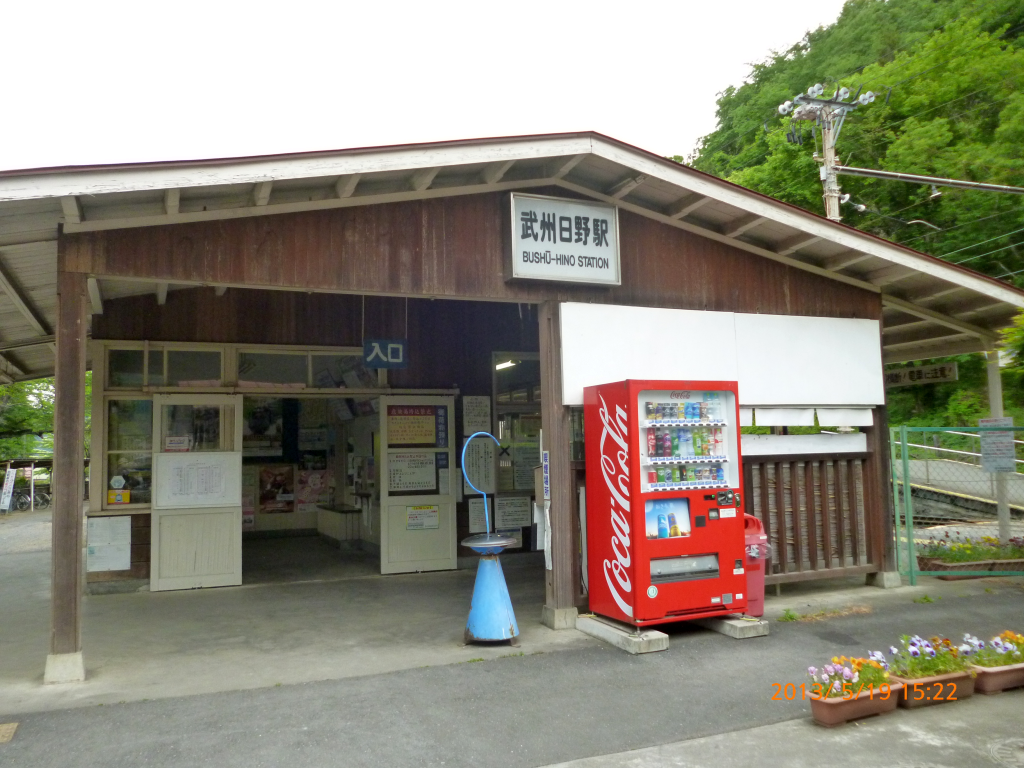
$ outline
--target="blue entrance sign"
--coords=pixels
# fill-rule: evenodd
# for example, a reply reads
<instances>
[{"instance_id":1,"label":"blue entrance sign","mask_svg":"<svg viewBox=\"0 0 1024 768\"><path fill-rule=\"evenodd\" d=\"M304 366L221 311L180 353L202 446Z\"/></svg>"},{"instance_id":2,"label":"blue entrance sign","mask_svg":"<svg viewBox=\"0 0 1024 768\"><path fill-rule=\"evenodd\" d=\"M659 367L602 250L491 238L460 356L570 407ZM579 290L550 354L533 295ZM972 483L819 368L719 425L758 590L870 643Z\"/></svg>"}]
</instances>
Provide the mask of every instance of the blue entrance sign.
<instances>
[{"instance_id":1,"label":"blue entrance sign","mask_svg":"<svg viewBox=\"0 0 1024 768\"><path fill-rule=\"evenodd\" d=\"M406 368L408 364L407 350L408 346L407 340L387 339L370 339L364 341L363 356L363 363L366 368L375 369L397 369Z\"/></svg>"}]
</instances>

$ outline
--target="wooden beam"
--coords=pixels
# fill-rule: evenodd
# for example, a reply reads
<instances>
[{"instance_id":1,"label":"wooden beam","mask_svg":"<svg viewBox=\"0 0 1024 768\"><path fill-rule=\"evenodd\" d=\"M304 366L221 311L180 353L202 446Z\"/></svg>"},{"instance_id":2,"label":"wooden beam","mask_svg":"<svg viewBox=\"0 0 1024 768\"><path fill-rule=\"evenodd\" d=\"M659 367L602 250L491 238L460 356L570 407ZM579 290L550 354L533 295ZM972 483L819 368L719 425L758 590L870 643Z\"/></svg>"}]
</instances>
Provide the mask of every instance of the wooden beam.
<instances>
[{"instance_id":1,"label":"wooden beam","mask_svg":"<svg viewBox=\"0 0 1024 768\"><path fill-rule=\"evenodd\" d=\"M839 271L873 257L869 254L855 251L847 251L836 255L828 257L819 262L820 266L829 271Z\"/></svg>"},{"instance_id":2,"label":"wooden beam","mask_svg":"<svg viewBox=\"0 0 1024 768\"><path fill-rule=\"evenodd\" d=\"M94 315L103 313L102 298L100 287L97 279L93 277L89 277L87 281L87 288L91 311Z\"/></svg>"},{"instance_id":3,"label":"wooden beam","mask_svg":"<svg viewBox=\"0 0 1024 768\"><path fill-rule=\"evenodd\" d=\"M26 375L26 372L19 366L6 354L0 354L0 358L3 362L5 368L13 371L17 376L21 377ZM11 378L7 371L3 372L10 378Z\"/></svg>"},{"instance_id":4,"label":"wooden beam","mask_svg":"<svg viewBox=\"0 0 1024 768\"><path fill-rule=\"evenodd\" d=\"M156 296L158 305L165 305L166 303L168 288L168 282L158 282L156 285Z\"/></svg>"},{"instance_id":5,"label":"wooden beam","mask_svg":"<svg viewBox=\"0 0 1024 768\"><path fill-rule=\"evenodd\" d=\"M78 224L82 222L84 218L80 202L77 196L71 195L67 195L60 198L65 223L74 224Z\"/></svg>"},{"instance_id":6,"label":"wooden beam","mask_svg":"<svg viewBox=\"0 0 1024 768\"><path fill-rule=\"evenodd\" d=\"M916 331L909 331L895 338L885 338L884 343L885 351L897 352L908 349L919 348L922 344L945 343L963 340L971 336L965 333L943 328L941 334L934 326L930 328L923 328Z\"/></svg>"},{"instance_id":7,"label":"wooden beam","mask_svg":"<svg viewBox=\"0 0 1024 768\"><path fill-rule=\"evenodd\" d=\"M170 216L178 214L180 210L180 189L173 188L164 190L164 206L166 214Z\"/></svg>"},{"instance_id":8,"label":"wooden beam","mask_svg":"<svg viewBox=\"0 0 1024 768\"><path fill-rule=\"evenodd\" d=\"M772 249L779 255L789 255L803 248L822 240L821 236L810 235L805 233L801 233L775 244Z\"/></svg>"},{"instance_id":9,"label":"wooden beam","mask_svg":"<svg viewBox=\"0 0 1024 768\"><path fill-rule=\"evenodd\" d=\"M270 197L273 185L273 181L263 181L255 184L253 192L253 201L256 206L266 206L269 202Z\"/></svg>"},{"instance_id":10,"label":"wooden beam","mask_svg":"<svg viewBox=\"0 0 1024 768\"><path fill-rule=\"evenodd\" d=\"M38 346L49 346L54 344L55 335L45 335L28 339L16 340L11 340L4 342L0 342L0 352L33 347Z\"/></svg>"},{"instance_id":11,"label":"wooden beam","mask_svg":"<svg viewBox=\"0 0 1024 768\"><path fill-rule=\"evenodd\" d=\"M550 626L559 624L558 612L575 608L575 576L573 572L571 474L569 449L570 435L568 409L562 403L562 388L560 318L560 304L556 301L546 301L541 304L538 315L539 323L540 368L542 392L541 409L544 448L549 452L551 548L552 570L546 572L546 596L544 613Z\"/></svg>"},{"instance_id":12,"label":"wooden beam","mask_svg":"<svg viewBox=\"0 0 1024 768\"><path fill-rule=\"evenodd\" d=\"M616 199L620 199L634 190L645 182L648 177L644 174L640 174L633 176L627 177L616 184L607 192L608 196Z\"/></svg>"},{"instance_id":13,"label":"wooden beam","mask_svg":"<svg viewBox=\"0 0 1024 768\"><path fill-rule=\"evenodd\" d=\"M683 197L673 203L666 208L665 214L671 218L682 218L697 210L708 203L713 202L711 198L694 193Z\"/></svg>"},{"instance_id":14,"label":"wooden beam","mask_svg":"<svg viewBox=\"0 0 1024 768\"><path fill-rule=\"evenodd\" d=\"M927 302L933 302L951 295L968 289L964 286L960 285L951 285L947 283L943 283L940 287L933 288L929 292L913 294L907 298L917 304L923 304Z\"/></svg>"},{"instance_id":15,"label":"wooden beam","mask_svg":"<svg viewBox=\"0 0 1024 768\"><path fill-rule=\"evenodd\" d=\"M979 339L966 338L952 341L940 341L934 344L927 344L923 343L911 348L893 350L883 347L883 359L885 363L893 363L908 362L925 359L986 351L986 343Z\"/></svg>"},{"instance_id":16,"label":"wooden beam","mask_svg":"<svg viewBox=\"0 0 1024 768\"><path fill-rule=\"evenodd\" d=\"M83 529L84 433L85 398L87 283L85 274L61 271L57 274L57 336L58 352L55 369L54 442L52 485L53 489L51 591L51 620L50 657L81 653L81 618Z\"/></svg>"},{"instance_id":17,"label":"wooden beam","mask_svg":"<svg viewBox=\"0 0 1024 768\"><path fill-rule=\"evenodd\" d=\"M218 297L224 296L228 287L222 285L215 287L215 295Z\"/></svg>"},{"instance_id":18,"label":"wooden beam","mask_svg":"<svg viewBox=\"0 0 1024 768\"><path fill-rule=\"evenodd\" d=\"M883 335L896 334L901 332L934 324L931 320L926 320L918 319L916 320L895 325L883 325L882 331Z\"/></svg>"},{"instance_id":19,"label":"wooden beam","mask_svg":"<svg viewBox=\"0 0 1024 768\"><path fill-rule=\"evenodd\" d=\"M724 225L721 231L726 237L733 238L737 237L766 221L765 217L754 214L748 214Z\"/></svg>"},{"instance_id":20,"label":"wooden beam","mask_svg":"<svg viewBox=\"0 0 1024 768\"><path fill-rule=\"evenodd\" d=\"M490 185L495 184L503 178L516 162L515 160L508 160L506 161L501 161L489 164L481 171L481 178L484 184Z\"/></svg>"},{"instance_id":21,"label":"wooden beam","mask_svg":"<svg viewBox=\"0 0 1024 768\"><path fill-rule=\"evenodd\" d=\"M14 284L5 267L0 266L0 289L12 302L17 310L37 333L44 335L49 334L50 330L45 324L41 314L36 312L29 304L28 300Z\"/></svg>"},{"instance_id":22,"label":"wooden beam","mask_svg":"<svg viewBox=\"0 0 1024 768\"><path fill-rule=\"evenodd\" d=\"M335 191L338 198L343 199L351 197L354 193L361 178L361 173L347 175L341 176L335 184Z\"/></svg>"},{"instance_id":23,"label":"wooden beam","mask_svg":"<svg viewBox=\"0 0 1024 768\"><path fill-rule=\"evenodd\" d=\"M412 191L421 192L429 188L441 167L433 167L431 168L425 168L415 172L410 179L409 186Z\"/></svg>"},{"instance_id":24,"label":"wooden beam","mask_svg":"<svg viewBox=\"0 0 1024 768\"><path fill-rule=\"evenodd\" d=\"M922 319L927 319L944 326L976 337L993 345L999 335L988 329L966 322L887 294L882 294L883 306L893 307Z\"/></svg>"},{"instance_id":25,"label":"wooden beam","mask_svg":"<svg viewBox=\"0 0 1024 768\"><path fill-rule=\"evenodd\" d=\"M560 158L553 162L550 171L548 175L553 179L562 179L566 177L579 163L587 157L587 154L581 153L565 158Z\"/></svg>"},{"instance_id":26,"label":"wooden beam","mask_svg":"<svg viewBox=\"0 0 1024 768\"><path fill-rule=\"evenodd\" d=\"M862 277L873 284L881 286L891 284L905 278L921 274L919 272L908 267L900 265L891 265L868 272Z\"/></svg>"}]
</instances>

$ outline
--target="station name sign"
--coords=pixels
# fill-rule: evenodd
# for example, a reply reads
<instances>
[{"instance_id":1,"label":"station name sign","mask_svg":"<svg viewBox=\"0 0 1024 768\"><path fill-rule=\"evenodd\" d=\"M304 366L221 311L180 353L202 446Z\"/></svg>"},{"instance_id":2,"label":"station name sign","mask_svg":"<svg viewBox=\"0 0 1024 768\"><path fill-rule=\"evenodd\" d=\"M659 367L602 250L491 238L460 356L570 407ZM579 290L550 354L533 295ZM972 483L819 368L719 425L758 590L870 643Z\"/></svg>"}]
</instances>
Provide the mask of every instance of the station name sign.
<instances>
[{"instance_id":1,"label":"station name sign","mask_svg":"<svg viewBox=\"0 0 1024 768\"><path fill-rule=\"evenodd\" d=\"M617 208L597 203L513 193L511 197L511 279L542 280L616 286L621 284Z\"/></svg>"},{"instance_id":2,"label":"station name sign","mask_svg":"<svg viewBox=\"0 0 1024 768\"><path fill-rule=\"evenodd\" d=\"M925 384L949 382L958 380L958 371L956 362L921 366L913 366L896 368L885 371L885 386L889 388Z\"/></svg>"}]
</instances>

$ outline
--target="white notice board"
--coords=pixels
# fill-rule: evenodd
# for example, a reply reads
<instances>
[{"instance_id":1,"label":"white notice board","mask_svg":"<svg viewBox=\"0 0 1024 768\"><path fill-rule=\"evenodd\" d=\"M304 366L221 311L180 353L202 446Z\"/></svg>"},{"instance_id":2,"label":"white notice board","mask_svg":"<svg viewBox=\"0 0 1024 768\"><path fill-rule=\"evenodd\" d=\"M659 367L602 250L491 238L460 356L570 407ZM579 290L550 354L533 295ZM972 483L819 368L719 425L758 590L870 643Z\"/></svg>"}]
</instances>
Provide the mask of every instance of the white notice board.
<instances>
[{"instance_id":1,"label":"white notice board","mask_svg":"<svg viewBox=\"0 0 1024 768\"><path fill-rule=\"evenodd\" d=\"M131 568L130 556L131 534L131 516L89 517L87 521L87 572L127 571Z\"/></svg>"},{"instance_id":2,"label":"white notice board","mask_svg":"<svg viewBox=\"0 0 1024 768\"><path fill-rule=\"evenodd\" d=\"M478 431L491 432L491 398L487 396L462 396L463 422L463 433L466 438Z\"/></svg>"},{"instance_id":3,"label":"white notice board","mask_svg":"<svg viewBox=\"0 0 1024 768\"><path fill-rule=\"evenodd\" d=\"M529 496L514 496L510 497L502 496L495 499L495 529L503 529L522 528L532 524Z\"/></svg>"},{"instance_id":4,"label":"white notice board","mask_svg":"<svg viewBox=\"0 0 1024 768\"><path fill-rule=\"evenodd\" d=\"M185 453L158 453L154 455L155 493L153 507L168 509L242 506L241 491L242 457L241 452L189 452Z\"/></svg>"},{"instance_id":5,"label":"white notice board","mask_svg":"<svg viewBox=\"0 0 1024 768\"><path fill-rule=\"evenodd\" d=\"M981 431L980 435L981 461L984 472L1016 472L1014 436L1014 431ZM1013 417L979 418L979 427L1013 427Z\"/></svg>"}]
</instances>

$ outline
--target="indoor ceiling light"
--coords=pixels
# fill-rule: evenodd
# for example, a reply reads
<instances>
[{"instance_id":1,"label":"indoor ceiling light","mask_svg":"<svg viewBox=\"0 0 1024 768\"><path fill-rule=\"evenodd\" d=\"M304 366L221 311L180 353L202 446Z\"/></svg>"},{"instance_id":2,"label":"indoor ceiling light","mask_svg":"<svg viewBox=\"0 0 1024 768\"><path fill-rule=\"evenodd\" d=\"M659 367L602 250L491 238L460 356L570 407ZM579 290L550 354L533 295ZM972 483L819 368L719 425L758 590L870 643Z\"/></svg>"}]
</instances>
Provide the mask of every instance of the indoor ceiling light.
<instances>
[{"instance_id":1,"label":"indoor ceiling light","mask_svg":"<svg viewBox=\"0 0 1024 768\"><path fill-rule=\"evenodd\" d=\"M510 360L500 363L495 366L495 370L500 370L512 367L516 365L516 362L512 361L513 360Z\"/></svg>"}]
</instances>

